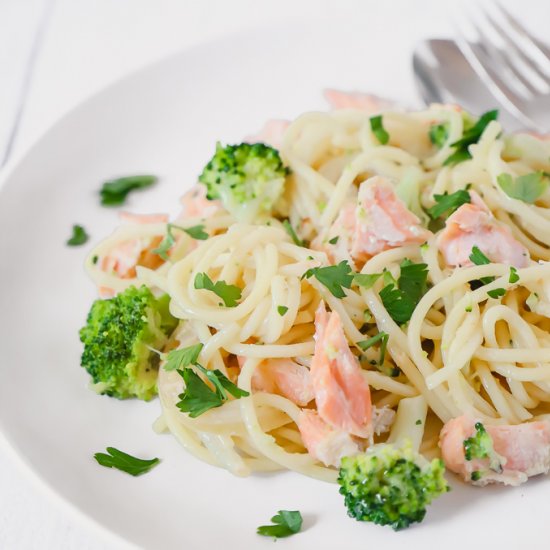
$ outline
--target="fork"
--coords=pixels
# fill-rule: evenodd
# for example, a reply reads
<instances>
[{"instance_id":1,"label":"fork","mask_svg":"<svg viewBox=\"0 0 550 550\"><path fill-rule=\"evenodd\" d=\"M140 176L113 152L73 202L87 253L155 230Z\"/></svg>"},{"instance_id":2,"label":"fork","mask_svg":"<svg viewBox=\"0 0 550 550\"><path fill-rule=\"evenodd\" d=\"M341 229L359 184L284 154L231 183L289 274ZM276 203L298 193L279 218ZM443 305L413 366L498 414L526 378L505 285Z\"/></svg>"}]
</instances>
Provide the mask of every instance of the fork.
<instances>
[{"instance_id":1,"label":"fork","mask_svg":"<svg viewBox=\"0 0 550 550\"><path fill-rule=\"evenodd\" d=\"M456 41L462 52L480 78L499 102L527 127L541 133L550 133L550 53L547 47L542 44L496 0L487 4L480 2L475 4L475 13L470 9L467 17L463 11L454 19L458 34Z\"/></svg>"}]
</instances>

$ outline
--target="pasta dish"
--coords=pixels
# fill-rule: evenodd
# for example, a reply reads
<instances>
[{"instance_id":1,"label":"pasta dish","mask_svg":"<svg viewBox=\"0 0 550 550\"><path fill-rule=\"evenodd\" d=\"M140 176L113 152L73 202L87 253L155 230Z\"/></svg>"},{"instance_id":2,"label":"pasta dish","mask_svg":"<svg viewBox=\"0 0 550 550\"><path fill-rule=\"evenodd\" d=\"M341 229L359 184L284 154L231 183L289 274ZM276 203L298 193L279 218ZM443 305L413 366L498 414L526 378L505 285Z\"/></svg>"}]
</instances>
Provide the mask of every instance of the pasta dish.
<instances>
[{"instance_id":1,"label":"pasta dish","mask_svg":"<svg viewBox=\"0 0 550 550\"><path fill-rule=\"evenodd\" d=\"M504 133L495 110L476 118L455 105L432 105L424 111L408 112L370 95L326 91L332 110L306 113L291 122L270 120L261 132L237 145L217 144L196 185L183 195L181 213L173 221L163 214L121 214L122 224L89 253L85 269L101 293L81 333L84 349L82 364L92 376L94 390L116 397L151 399L158 391L161 413L154 429L172 434L195 457L239 476L287 469L328 482L338 482L351 516L400 528L423 518L426 503L448 490L444 469L477 486L496 482L514 486L550 470L550 142L538 135ZM415 508L417 490L425 500L407 515L388 495L398 487L407 506ZM418 485L405 487L402 475Z\"/></svg>"}]
</instances>

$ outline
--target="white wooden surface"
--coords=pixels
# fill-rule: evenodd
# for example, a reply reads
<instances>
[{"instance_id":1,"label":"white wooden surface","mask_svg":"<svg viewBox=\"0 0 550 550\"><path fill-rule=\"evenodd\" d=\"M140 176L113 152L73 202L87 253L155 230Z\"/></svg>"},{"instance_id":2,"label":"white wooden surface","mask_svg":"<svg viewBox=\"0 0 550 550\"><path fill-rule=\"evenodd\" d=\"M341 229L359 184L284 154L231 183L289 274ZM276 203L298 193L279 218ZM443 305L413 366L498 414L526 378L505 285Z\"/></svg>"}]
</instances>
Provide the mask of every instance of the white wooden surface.
<instances>
[{"instance_id":1,"label":"white wooden surface","mask_svg":"<svg viewBox=\"0 0 550 550\"><path fill-rule=\"evenodd\" d=\"M16 155L23 151L56 120L73 106L111 82L132 71L181 48L266 21L287 20L292 17L308 17L312 24L321 19L329 19L345 25L346 18L373 18L388 28L388 41L381 48L410 47L413 39L432 36L449 36L452 31L447 13L449 4L442 0L395 0L382 2L370 0L77 0L0 0L0 163L12 132L12 127L20 109L21 115L11 154ZM0 549L111 550L115 547L78 523L71 514L51 501L15 466L14 460L0 450ZM390 32L392 17L409 18L412 30L406 45ZM28 67L34 42L37 46L37 55L31 72ZM377 76L365 75L365 89L369 88L369 79ZM37 30L42 26L42 39L36 42ZM25 75L30 76L26 86Z\"/></svg>"}]
</instances>

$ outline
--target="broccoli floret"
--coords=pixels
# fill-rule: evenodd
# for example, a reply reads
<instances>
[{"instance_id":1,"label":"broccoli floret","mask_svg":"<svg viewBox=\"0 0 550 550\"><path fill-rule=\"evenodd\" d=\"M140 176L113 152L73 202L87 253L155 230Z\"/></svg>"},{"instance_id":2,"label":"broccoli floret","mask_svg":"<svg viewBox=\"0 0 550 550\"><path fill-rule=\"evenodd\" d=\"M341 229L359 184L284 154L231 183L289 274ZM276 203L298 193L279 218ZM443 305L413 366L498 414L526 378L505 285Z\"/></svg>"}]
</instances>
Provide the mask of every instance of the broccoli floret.
<instances>
[{"instance_id":1,"label":"broccoli floret","mask_svg":"<svg viewBox=\"0 0 550 550\"><path fill-rule=\"evenodd\" d=\"M220 199L227 210L242 222L249 223L262 216L269 215L282 193L286 177L289 171L284 165L277 150L262 143L230 145L223 147L218 142L215 154L205 167L198 180L207 187L207 199Z\"/></svg>"},{"instance_id":2,"label":"broccoli floret","mask_svg":"<svg viewBox=\"0 0 550 550\"><path fill-rule=\"evenodd\" d=\"M178 322L168 311L169 296L165 295L157 299L146 286L140 288L130 287L113 298L95 300L89 312L86 324L80 331L80 340L85 345L81 358L81 364L91 376L93 383L92 388L99 393L122 399L133 397L145 400L151 399L156 393L156 384L159 362L159 354L152 350L160 350L166 342L168 336L175 328Z\"/></svg>"},{"instance_id":3,"label":"broccoli floret","mask_svg":"<svg viewBox=\"0 0 550 550\"><path fill-rule=\"evenodd\" d=\"M503 469L503 457L496 453L493 446L493 440L481 422L475 424L476 433L471 437L464 440L463 444L465 459L469 461L476 459L489 459L489 467L493 472L502 473ZM483 472L479 471L472 474L472 480L477 482L482 476Z\"/></svg>"},{"instance_id":4,"label":"broccoli floret","mask_svg":"<svg viewBox=\"0 0 550 550\"><path fill-rule=\"evenodd\" d=\"M391 444L378 444L368 449L366 453L342 459L338 480L340 492L344 497L349 516L359 521L368 521L381 525L389 525L395 530L406 528L413 523L422 521L426 512L426 508L434 499L447 492L449 488L444 476L445 468L443 463L439 458L429 462L412 448L410 444L397 445Z\"/></svg>"}]
</instances>

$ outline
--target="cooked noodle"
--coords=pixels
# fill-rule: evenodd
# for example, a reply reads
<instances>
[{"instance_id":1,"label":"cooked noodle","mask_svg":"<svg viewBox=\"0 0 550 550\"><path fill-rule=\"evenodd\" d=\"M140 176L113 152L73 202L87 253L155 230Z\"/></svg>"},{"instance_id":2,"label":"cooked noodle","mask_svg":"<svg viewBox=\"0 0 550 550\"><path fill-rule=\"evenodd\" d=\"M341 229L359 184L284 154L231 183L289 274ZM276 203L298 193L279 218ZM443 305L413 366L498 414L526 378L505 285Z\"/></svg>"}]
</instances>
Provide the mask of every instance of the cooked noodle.
<instances>
[{"instance_id":1,"label":"cooked noodle","mask_svg":"<svg viewBox=\"0 0 550 550\"><path fill-rule=\"evenodd\" d=\"M437 433L442 423L465 413L493 424L516 424L550 413L550 318L526 305L527 298L535 293L542 300L550 294L550 203L548 190L534 205L510 198L497 183L499 173L521 174L549 168L550 146L546 146L545 160L511 152L512 147L497 121L490 122L478 143L470 147L472 159L449 167L442 163L454 152L450 144L462 137L464 118L458 110L435 105L428 110L414 113L383 112L384 125L391 137L390 145L381 145L371 131L368 114L356 110L306 114L291 123L284 136L280 154L290 170L284 197L291 223L307 241L327 239L331 226L351 197L356 197L359 184L377 174L396 183L407 181L417 205L426 208L434 204L433 195L467 188L478 193L495 217L510 228L515 238L527 248L531 258L528 266L517 270L519 282L509 282L510 266L500 263L453 268L444 264L434 236L425 245L409 244L378 253L365 262L360 273L399 272L399 264L405 259L428 264L428 288L407 324L397 325L378 296L384 282L381 277L370 289L352 285L343 299L335 298L318 279L301 277L308 269L331 264L325 251L297 246L275 217L260 225L240 224L224 211L209 217L184 220L185 227L203 223L211 238L197 242L182 232L168 262L157 268L138 267L135 277L123 278L105 272L94 260L128 239L163 238L167 224L124 225L92 251L86 267L98 286L120 291L132 284L143 284L170 294L172 314L183 321L171 340L172 348L199 341L204 345L198 361L208 369L218 369L252 395L232 400L193 419L177 408L178 396L184 389L179 373L159 370L158 387L163 416L158 429L167 429L195 457L241 476L257 471L289 469L327 481L335 481L336 470L320 463L307 453L297 426L301 407L281 395L253 389L254 370L266 359L291 358L301 365L309 366L314 352L315 312L322 301L340 316L349 345L358 356L362 352L356 343L382 330L389 335L386 363L400 371L395 378L365 362L363 373L371 388L374 407L395 409L402 398L423 395L417 414L422 417L422 403L428 404L428 420L411 436L423 441L422 452L437 455ZM196 289L193 283L198 272L242 289L242 298L236 307L222 307L215 293ZM435 121L448 123L448 140L437 151L428 140L428 128ZM474 291L467 283L487 277L495 279ZM378 344L363 354L371 361L379 356ZM505 289L502 299L489 298L486 291ZM288 309L283 316L277 310L282 304Z\"/></svg>"}]
</instances>

